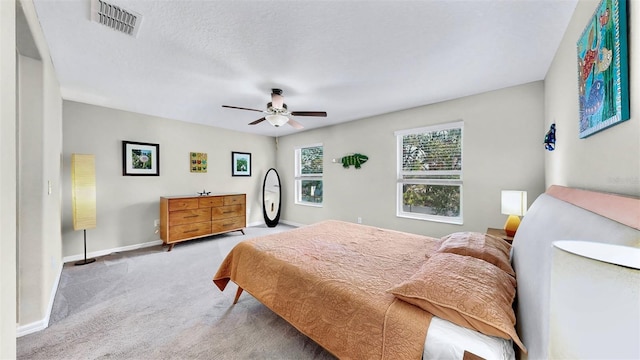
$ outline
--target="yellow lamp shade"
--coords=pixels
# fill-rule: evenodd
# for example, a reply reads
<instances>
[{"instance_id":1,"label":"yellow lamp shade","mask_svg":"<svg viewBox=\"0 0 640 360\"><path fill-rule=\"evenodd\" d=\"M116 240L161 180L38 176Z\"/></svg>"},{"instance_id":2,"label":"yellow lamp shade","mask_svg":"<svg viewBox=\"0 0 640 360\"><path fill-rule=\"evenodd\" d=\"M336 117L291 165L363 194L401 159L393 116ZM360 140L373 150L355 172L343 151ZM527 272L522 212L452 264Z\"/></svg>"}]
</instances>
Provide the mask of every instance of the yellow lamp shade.
<instances>
[{"instance_id":1,"label":"yellow lamp shade","mask_svg":"<svg viewBox=\"0 0 640 360\"><path fill-rule=\"evenodd\" d=\"M96 188L95 165L95 155L72 154L71 160L72 202L72 206L73 224L74 230L87 229L91 229L96 227Z\"/></svg>"}]
</instances>

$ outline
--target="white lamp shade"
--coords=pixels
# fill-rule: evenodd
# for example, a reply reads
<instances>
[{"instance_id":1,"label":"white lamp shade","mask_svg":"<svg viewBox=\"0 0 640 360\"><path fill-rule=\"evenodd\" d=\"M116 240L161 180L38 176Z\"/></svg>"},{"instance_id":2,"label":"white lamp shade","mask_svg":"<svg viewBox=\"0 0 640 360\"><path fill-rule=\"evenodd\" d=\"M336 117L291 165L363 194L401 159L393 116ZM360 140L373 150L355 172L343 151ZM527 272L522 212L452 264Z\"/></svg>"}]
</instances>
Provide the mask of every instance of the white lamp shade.
<instances>
[{"instance_id":1,"label":"white lamp shade","mask_svg":"<svg viewBox=\"0 0 640 360\"><path fill-rule=\"evenodd\" d=\"M289 121L289 119L282 115L276 114L274 115L268 115L265 117L268 122L272 125L277 127L281 126L285 124Z\"/></svg>"},{"instance_id":2,"label":"white lamp shade","mask_svg":"<svg viewBox=\"0 0 640 360\"><path fill-rule=\"evenodd\" d=\"M526 212L527 208L527 192L525 191L503 190L501 197L501 213L507 215L524 216Z\"/></svg>"}]
</instances>

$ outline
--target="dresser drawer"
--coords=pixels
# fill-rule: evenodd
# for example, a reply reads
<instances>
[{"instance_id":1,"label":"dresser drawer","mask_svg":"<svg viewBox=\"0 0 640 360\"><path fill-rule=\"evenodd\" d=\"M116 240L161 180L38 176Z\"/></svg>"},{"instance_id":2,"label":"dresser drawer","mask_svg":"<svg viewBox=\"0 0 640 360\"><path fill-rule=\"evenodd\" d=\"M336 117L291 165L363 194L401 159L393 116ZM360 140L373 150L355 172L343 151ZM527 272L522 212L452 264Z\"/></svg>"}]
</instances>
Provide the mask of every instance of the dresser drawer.
<instances>
[{"instance_id":1,"label":"dresser drawer","mask_svg":"<svg viewBox=\"0 0 640 360\"><path fill-rule=\"evenodd\" d=\"M188 224L172 226L169 231L169 242L177 241L178 240L207 235L211 233L211 223L207 221L208 222L204 222Z\"/></svg>"},{"instance_id":2,"label":"dresser drawer","mask_svg":"<svg viewBox=\"0 0 640 360\"><path fill-rule=\"evenodd\" d=\"M211 227L212 233L216 233L223 232L235 229L240 229L245 227L245 217L237 217L233 218L211 221Z\"/></svg>"},{"instance_id":3,"label":"dresser drawer","mask_svg":"<svg viewBox=\"0 0 640 360\"><path fill-rule=\"evenodd\" d=\"M212 208L211 216L211 220L217 220L229 218L234 217L244 217L245 213L245 207L244 203L239 205L235 205L225 206L214 208Z\"/></svg>"},{"instance_id":4,"label":"dresser drawer","mask_svg":"<svg viewBox=\"0 0 640 360\"><path fill-rule=\"evenodd\" d=\"M199 200L199 206L200 208L211 207L216 207L223 206L224 204L224 198L221 196L218 196L214 197L209 197L197 199Z\"/></svg>"},{"instance_id":5,"label":"dresser drawer","mask_svg":"<svg viewBox=\"0 0 640 360\"><path fill-rule=\"evenodd\" d=\"M202 222L207 222L211 220L211 208L204 208L202 209L175 211L169 213L169 226Z\"/></svg>"},{"instance_id":6,"label":"dresser drawer","mask_svg":"<svg viewBox=\"0 0 640 360\"><path fill-rule=\"evenodd\" d=\"M198 209L199 207L199 203L197 198L192 198L188 199L170 199L168 202L168 211L186 210L191 209Z\"/></svg>"},{"instance_id":7,"label":"dresser drawer","mask_svg":"<svg viewBox=\"0 0 640 360\"><path fill-rule=\"evenodd\" d=\"M232 205L241 204L245 204L245 196L243 195L231 195L229 196L224 196L224 204L225 206Z\"/></svg>"}]
</instances>

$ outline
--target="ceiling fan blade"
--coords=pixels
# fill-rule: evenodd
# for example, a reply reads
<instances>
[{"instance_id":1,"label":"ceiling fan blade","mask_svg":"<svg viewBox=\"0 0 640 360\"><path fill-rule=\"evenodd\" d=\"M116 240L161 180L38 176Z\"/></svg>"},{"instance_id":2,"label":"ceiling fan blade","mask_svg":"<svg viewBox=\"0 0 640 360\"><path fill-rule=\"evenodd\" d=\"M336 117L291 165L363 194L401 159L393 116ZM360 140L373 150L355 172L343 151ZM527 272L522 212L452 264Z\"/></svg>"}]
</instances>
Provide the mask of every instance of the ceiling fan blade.
<instances>
[{"instance_id":1,"label":"ceiling fan blade","mask_svg":"<svg viewBox=\"0 0 640 360\"><path fill-rule=\"evenodd\" d=\"M297 129L302 129L304 128L303 125L296 121L290 118L289 117L288 124L291 126Z\"/></svg>"},{"instance_id":2,"label":"ceiling fan blade","mask_svg":"<svg viewBox=\"0 0 640 360\"><path fill-rule=\"evenodd\" d=\"M324 117L328 116L326 112L314 111L295 111L291 112L292 117L293 116L309 116Z\"/></svg>"},{"instance_id":3,"label":"ceiling fan blade","mask_svg":"<svg viewBox=\"0 0 640 360\"><path fill-rule=\"evenodd\" d=\"M235 109L246 110L259 112L263 112L263 110L251 109L250 108L238 107L234 106L222 105L222 107Z\"/></svg>"},{"instance_id":4,"label":"ceiling fan blade","mask_svg":"<svg viewBox=\"0 0 640 360\"><path fill-rule=\"evenodd\" d=\"M264 117L261 118L250 123L248 124L251 125L255 125L267 119Z\"/></svg>"}]
</instances>

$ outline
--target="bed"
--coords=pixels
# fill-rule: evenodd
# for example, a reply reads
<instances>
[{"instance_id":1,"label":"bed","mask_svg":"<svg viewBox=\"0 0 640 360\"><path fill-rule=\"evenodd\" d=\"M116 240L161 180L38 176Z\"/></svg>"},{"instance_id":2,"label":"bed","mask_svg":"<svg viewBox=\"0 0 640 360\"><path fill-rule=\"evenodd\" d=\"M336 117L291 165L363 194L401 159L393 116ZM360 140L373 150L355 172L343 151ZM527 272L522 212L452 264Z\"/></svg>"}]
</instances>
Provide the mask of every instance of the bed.
<instances>
[{"instance_id":1,"label":"bed","mask_svg":"<svg viewBox=\"0 0 640 360\"><path fill-rule=\"evenodd\" d=\"M234 304L244 290L338 358L349 359L384 359L461 358L468 355L484 358L514 358L514 346L522 357L546 358L548 345L548 310L545 305L549 282L541 266L549 260L551 241L577 235L586 240L602 238L602 234L613 232L606 240L627 245L638 238L637 228L624 224L608 219L618 216L621 211L611 211L603 216L592 208L587 210L572 204L576 196L572 189L553 187L535 201L515 237L513 248L501 239L480 233L460 232L437 238L331 220L281 233L241 242L228 254L212 281L223 291L230 280L239 285ZM512 307L518 288L516 310ZM587 192L576 197L583 201ZM638 206L638 200L626 206Z\"/></svg>"}]
</instances>

